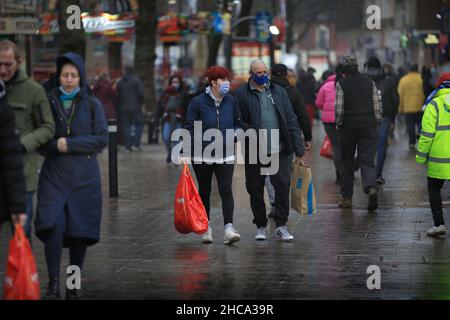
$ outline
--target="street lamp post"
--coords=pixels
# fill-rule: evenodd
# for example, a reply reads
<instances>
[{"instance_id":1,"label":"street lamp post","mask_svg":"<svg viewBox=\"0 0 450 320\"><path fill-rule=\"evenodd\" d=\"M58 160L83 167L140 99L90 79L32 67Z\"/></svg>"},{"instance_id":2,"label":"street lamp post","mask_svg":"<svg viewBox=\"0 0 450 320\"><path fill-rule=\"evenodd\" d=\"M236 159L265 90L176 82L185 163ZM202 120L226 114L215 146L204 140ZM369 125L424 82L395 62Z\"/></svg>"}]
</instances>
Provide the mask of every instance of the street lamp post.
<instances>
[{"instance_id":1,"label":"street lamp post","mask_svg":"<svg viewBox=\"0 0 450 320\"><path fill-rule=\"evenodd\" d=\"M270 35L269 40L270 56L270 60L271 68L275 63L275 56L276 38L280 33L280 32L277 26L273 25L269 27Z\"/></svg>"}]
</instances>

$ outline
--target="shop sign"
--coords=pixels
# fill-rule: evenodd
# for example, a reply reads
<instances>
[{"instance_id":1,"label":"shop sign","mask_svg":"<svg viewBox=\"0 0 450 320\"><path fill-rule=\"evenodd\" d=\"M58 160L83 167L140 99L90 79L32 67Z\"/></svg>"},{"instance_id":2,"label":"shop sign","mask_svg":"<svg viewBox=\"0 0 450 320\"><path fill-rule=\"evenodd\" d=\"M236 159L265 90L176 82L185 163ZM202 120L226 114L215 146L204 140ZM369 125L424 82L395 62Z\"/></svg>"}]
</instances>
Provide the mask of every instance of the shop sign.
<instances>
[{"instance_id":1,"label":"shop sign","mask_svg":"<svg viewBox=\"0 0 450 320\"><path fill-rule=\"evenodd\" d=\"M0 18L0 34L27 34L31 35L36 33L39 27L39 20L36 18Z\"/></svg>"}]
</instances>

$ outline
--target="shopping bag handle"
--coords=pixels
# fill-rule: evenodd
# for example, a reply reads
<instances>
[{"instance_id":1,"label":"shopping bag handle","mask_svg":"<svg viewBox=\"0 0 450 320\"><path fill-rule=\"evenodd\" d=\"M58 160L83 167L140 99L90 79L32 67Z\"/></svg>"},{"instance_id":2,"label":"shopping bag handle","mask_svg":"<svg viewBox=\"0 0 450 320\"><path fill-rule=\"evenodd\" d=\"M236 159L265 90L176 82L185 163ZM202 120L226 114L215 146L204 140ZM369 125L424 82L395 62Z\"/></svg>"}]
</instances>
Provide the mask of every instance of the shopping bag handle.
<instances>
[{"instance_id":1,"label":"shopping bag handle","mask_svg":"<svg viewBox=\"0 0 450 320\"><path fill-rule=\"evenodd\" d=\"M299 163L298 158L295 160L294 161L297 165L298 163L302 166L305 167L307 167L305 163L304 164L304 160L302 156L300 163Z\"/></svg>"},{"instance_id":2,"label":"shopping bag handle","mask_svg":"<svg viewBox=\"0 0 450 320\"><path fill-rule=\"evenodd\" d=\"M15 226L14 235L20 243L23 243L25 236L22 225L19 223L15 223Z\"/></svg>"}]
</instances>

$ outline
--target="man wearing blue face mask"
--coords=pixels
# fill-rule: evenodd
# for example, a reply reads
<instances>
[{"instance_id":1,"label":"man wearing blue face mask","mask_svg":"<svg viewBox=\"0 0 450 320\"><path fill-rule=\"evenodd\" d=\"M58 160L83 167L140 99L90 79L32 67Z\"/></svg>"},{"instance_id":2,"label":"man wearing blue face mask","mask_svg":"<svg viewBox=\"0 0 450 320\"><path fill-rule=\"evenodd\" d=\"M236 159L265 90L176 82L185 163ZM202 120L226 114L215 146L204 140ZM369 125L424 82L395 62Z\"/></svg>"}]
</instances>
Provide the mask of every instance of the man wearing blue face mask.
<instances>
[{"instance_id":1,"label":"man wearing blue face mask","mask_svg":"<svg viewBox=\"0 0 450 320\"><path fill-rule=\"evenodd\" d=\"M274 233L275 237L282 241L290 241L294 239L286 227L289 213L289 198L292 162L292 156L294 152L299 162L304 154L304 148L301 136L301 132L296 115L292 107L288 96L284 88L270 81L268 69L265 63L260 60L255 60L250 67L250 80L236 91L236 95L241 115L241 125L243 129L267 130L267 142L259 141L258 148L267 149L267 155L278 156L279 162L279 169L277 173L269 177L275 190L275 219L276 226ZM266 233L267 220L264 198L265 175L261 173L262 164L259 158L256 164L251 164L246 160L245 170L246 178L246 187L250 197L250 201L255 223L257 227L257 233L254 240L266 240ZM271 142L271 137L278 130L279 134L279 141Z\"/></svg>"}]
</instances>

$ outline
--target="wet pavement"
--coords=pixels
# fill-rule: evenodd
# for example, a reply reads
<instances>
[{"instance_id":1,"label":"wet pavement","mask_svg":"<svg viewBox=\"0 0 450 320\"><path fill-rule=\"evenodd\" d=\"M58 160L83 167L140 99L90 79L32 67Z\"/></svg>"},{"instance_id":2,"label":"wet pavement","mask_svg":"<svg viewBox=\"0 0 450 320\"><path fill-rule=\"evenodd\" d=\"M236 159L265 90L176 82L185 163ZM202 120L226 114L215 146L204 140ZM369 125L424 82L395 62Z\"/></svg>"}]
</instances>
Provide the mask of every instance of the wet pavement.
<instances>
[{"instance_id":1,"label":"wet pavement","mask_svg":"<svg viewBox=\"0 0 450 320\"><path fill-rule=\"evenodd\" d=\"M99 157L102 165L104 208L100 243L89 248L82 279L82 299L450 299L450 251L448 237L433 239L426 237L426 231L433 223L427 200L426 169L415 164L414 152L409 151L403 128L396 132L396 136L389 148L384 175L386 182L379 194L380 207L377 213L369 214L366 209L368 200L361 190L359 171L355 183L354 208L348 211L337 208L339 189L334 183L335 177L332 161L320 157L318 153L324 134L322 126L316 121L314 131L313 172L319 211L313 216L301 216L292 210L287 226L296 239L291 243L282 243L270 238L264 242L256 242L248 195L245 189L243 167L236 166L233 184L235 203L234 225L241 235L241 241L231 246L223 245L223 223L216 183L213 183L211 219L214 241L211 245L201 244L199 234L182 235L177 233L173 225L173 199L181 167L166 164L163 145L144 145L144 153L119 154L119 199L108 199L107 151ZM47 281L43 244L34 237L34 245L43 292ZM368 290L366 283L368 278L367 269L372 264L381 268L381 290ZM0 278L3 280L9 230L4 225L0 234ZM443 195L447 207L445 217L448 222L450 189L447 184ZM64 251L62 280L68 264L68 251ZM270 236L274 225L272 220L267 230Z\"/></svg>"}]
</instances>

